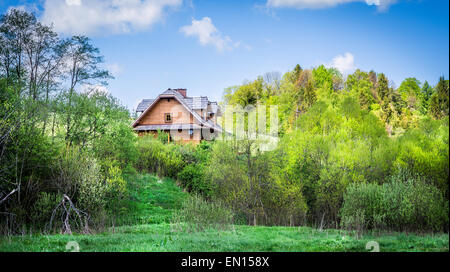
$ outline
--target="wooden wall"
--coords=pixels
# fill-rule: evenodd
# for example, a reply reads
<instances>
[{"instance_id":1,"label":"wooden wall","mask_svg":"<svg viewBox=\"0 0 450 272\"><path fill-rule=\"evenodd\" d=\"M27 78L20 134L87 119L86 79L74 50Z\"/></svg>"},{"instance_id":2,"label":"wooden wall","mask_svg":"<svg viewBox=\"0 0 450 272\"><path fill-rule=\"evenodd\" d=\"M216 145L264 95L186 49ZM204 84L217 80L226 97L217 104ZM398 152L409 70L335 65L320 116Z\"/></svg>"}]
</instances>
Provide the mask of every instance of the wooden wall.
<instances>
[{"instance_id":1,"label":"wooden wall","mask_svg":"<svg viewBox=\"0 0 450 272\"><path fill-rule=\"evenodd\" d=\"M190 112L175 99L171 97L169 102L167 98L162 98L146 113L144 117L140 120L139 125L149 125L172 124L181 124L198 123L198 121L191 116ZM172 123L165 123L165 113L172 113Z\"/></svg>"}]
</instances>

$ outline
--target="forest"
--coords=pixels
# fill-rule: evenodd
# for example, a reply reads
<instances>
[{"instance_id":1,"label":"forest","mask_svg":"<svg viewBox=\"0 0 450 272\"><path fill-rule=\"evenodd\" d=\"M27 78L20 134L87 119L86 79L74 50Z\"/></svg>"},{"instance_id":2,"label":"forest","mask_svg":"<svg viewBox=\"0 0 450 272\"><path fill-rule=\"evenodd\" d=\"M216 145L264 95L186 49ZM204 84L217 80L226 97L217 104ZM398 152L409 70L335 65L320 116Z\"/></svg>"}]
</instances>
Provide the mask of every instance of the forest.
<instances>
[{"instance_id":1,"label":"forest","mask_svg":"<svg viewBox=\"0 0 450 272\"><path fill-rule=\"evenodd\" d=\"M0 21L0 236L8 236L45 233L50 234L94 234L116 227L165 222L175 231L199 232L208 229L226 230L235 226L304 226L316 229L333 229L354 231L359 235L374 231L388 231L422 233L449 233L449 81L441 76L435 85L412 78L405 78L398 87L381 72L357 70L346 77L335 69L322 66L306 69L298 65L285 74L271 72L224 90L221 106L278 105L279 129L277 148L269 151L260 151L256 140L204 141L198 145L168 143L165 135L137 137L130 126L136 116L103 88L114 76L106 69L101 51L86 36L61 37L49 26L41 24L32 13L12 8ZM161 195L146 191L146 180L151 173L158 181L167 179L175 183ZM142 208L143 202L163 196L173 209L166 210L164 205ZM148 199L140 200L148 192Z\"/></svg>"}]
</instances>

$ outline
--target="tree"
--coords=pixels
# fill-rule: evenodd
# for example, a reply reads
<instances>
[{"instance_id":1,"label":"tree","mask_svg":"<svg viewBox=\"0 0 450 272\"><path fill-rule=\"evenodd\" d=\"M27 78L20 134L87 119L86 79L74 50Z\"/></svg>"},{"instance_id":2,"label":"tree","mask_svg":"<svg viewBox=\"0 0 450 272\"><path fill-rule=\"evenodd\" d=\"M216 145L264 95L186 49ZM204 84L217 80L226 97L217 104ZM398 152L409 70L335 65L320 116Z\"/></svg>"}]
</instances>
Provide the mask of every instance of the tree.
<instances>
[{"instance_id":1,"label":"tree","mask_svg":"<svg viewBox=\"0 0 450 272\"><path fill-rule=\"evenodd\" d=\"M303 70L301 66L298 64L297 64L294 69L294 77L296 81L299 78L300 74Z\"/></svg>"},{"instance_id":2,"label":"tree","mask_svg":"<svg viewBox=\"0 0 450 272\"><path fill-rule=\"evenodd\" d=\"M110 95L97 91L77 92L81 84L106 84L106 79L111 78L108 72L99 67L103 61L98 49L94 47L86 37L74 37L62 40L51 28L37 21L35 15L15 8L0 17L0 199L0 233L4 230L14 232L27 226L32 222L41 222L34 228L39 228L58 212L54 199L61 199L61 194L67 195L67 200L71 202L70 209L77 210L81 208L94 218L96 213L104 213L104 197L96 193L107 189L105 181L120 180L121 169L134 161L136 148L134 144L135 136L129 125L129 113ZM13 225L4 226L5 216L14 221ZM67 161L67 155L73 152L79 154ZM67 134L61 129L67 124ZM50 123L51 131L46 129Z\"/></svg>"},{"instance_id":3,"label":"tree","mask_svg":"<svg viewBox=\"0 0 450 272\"><path fill-rule=\"evenodd\" d=\"M372 70L371 70L368 75L369 76L369 80L372 82L373 86L376 86L377 82L377 74Z\"/></svg>"},{"instance_id":4,"label":"tree","mask_svg":"<svg viewBox=\"0 0 450 272\"><path fill-rule=\"evenodd\" d=\"M263 80L261 76L257 80L244 84L238 87L229 97L229 104L234 105L239 105L244 108L248 105L256 105L259 101L265 97L263 85Z\"/></svg>"},{"instance_id":5,"label":"tree","mask_svg":"<svg viewBox=\"0 0 450 272\"><path fill-rule=\"evenodd\" d=\"M431 96L431 99L429 111L432 117L439 119L449 115L449 80L445 80L444 77L440 77L440 79L438 83L435 88L436 89L435 93Z\"/></svg>"},{"instance_id":6,"label":"tree","mask_svg":"<svg viewBox=\"0 0 450 272\"><path fill-rule=\"evenodd\" d=\"M314 81L314 86L316 90L317 96L319 98L329 98L331 94L333 91L333 73L323 65L322 65L318 67L314 69L313 68L312 74Z\"/></svg>"},{"instance_id":7,"label":"tree","mask_svg":"<svg viewBox=\"0 0 450 272\"><path fill-rule=\"evenodd\" d=\"M415 78L406 78L401 84L399 88L397 90L406 104L409 109L417 109L419 108L420 98L420 81Z\"/></svg>"},{"instance_id":8,"label":"tree","mask_svg":"<svg viewBox=\"0 0 450 272\"><path fill-rule=\"evenodd\" d=\"M370 107L375 101L372 95L371 90L373 87L373 85L368 74L358 69L355 72L347 77L346 85L347 89L352 96L358 99L360 106L365 109L369 109Z\"/></svg>"},{"instance_id":9,"label":"tree","mask_svg":"<svg viewBox=\"0 0 450 272\"><path fill-rule=\"evenodd\" d=\"M389 96L389 90L388 81L386 77L382 72L378 77L377 87L376 89L378 96L381 101L385 100L386 96L389 100L388 94Z\"/></svg>"},{"instance_id":10,"label":"tree","mask_svg":"<svg viewBox=\"0 0 450 272\"><path fill-rule=\"evenodd\" d=\"M100 64L103 63L103 58L99 53L99 49L95 47L91 44L90 39L84 36L73 36L72 38L66 41L66 51L69 74L69 80L70 84L69 89L65 96L66 104L66 139L70 145L72 141L71 137L74 132L75 125L73 122L73 104L72 106L73 95L76 87L81 84L96 84L105 85L107 84L106 79L113 78L108 71L100 68Z\"/></svg>"},{"instance_id":11,"label":"tree","mask_svg":"<svg viewBox=\"0 0 450 272\"><path fill-rule=\"evenodd\" d=\"M12 9L0 18L0 36L3 36L3 43L5 44L4 57L5 64L4 67L8 80L13 74L19 84L15 84L16 90L20 95L23 88L22 82L25 71L24 66L25 60L24 53L26 49L26 46L31 40L36 23L36 18L33 14L17 9Z\"/></svg>"},{"instance_id":12,"label":"tree","mask_svg":"<svg viewBox=\"0 0 450 272\"><path fill-rule=\"evenodd\" d=\"M431 96L432 96L434 91L427 81L425 81L421 89L420 98L420 112L425 115L426 114L427 114L430 102Z\"/></svg>"}]
</instances>

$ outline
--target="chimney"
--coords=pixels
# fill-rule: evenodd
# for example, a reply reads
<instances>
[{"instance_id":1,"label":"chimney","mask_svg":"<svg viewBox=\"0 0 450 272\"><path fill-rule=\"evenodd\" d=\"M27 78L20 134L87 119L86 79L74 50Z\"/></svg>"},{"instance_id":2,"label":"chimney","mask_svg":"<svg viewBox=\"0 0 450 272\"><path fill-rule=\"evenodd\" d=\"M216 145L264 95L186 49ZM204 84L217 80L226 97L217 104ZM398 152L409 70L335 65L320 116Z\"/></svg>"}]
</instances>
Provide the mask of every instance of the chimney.
<instances>
[{"instance_id":1,"label":"chimney","mask_svg":"<svg viewBox=\"0 0 450 272\"><path fill-rule=\"evenodd\" d=\"M187 97L186 96L187 89L181 88L177 88L179 89L175 89L176 91L180 93L183 97Z\"/></svg>"}]
</instances>

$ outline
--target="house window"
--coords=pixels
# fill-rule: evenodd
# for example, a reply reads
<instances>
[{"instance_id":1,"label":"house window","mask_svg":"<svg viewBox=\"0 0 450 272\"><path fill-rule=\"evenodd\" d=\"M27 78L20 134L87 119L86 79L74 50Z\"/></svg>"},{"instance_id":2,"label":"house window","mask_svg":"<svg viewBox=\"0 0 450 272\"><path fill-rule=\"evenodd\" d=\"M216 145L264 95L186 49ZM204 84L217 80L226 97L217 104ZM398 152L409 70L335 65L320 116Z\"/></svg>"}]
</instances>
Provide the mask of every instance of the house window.
<instances>
[{"instance_id":1,"label":"house window","mask_svg":"<svg viewBox=\"0 0 450 272\"><path fill-rule=\"evenodd\" d=\"M193 139L193 133L194 135L193 130L194 129L189 129L190 140L191 139Z\"/></svg>"},{"instance_id":2,"label":"house window","mask_svg":"<svg viewBox=\"0 0 450 272\"><path fill-rule=\"evenodd\" d=\"M164 118L166 123L172 123L172 113L165 113L164 116L165 114L165 118Z\"/></svg>"}]
</instances>

